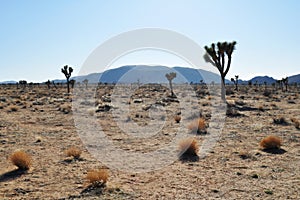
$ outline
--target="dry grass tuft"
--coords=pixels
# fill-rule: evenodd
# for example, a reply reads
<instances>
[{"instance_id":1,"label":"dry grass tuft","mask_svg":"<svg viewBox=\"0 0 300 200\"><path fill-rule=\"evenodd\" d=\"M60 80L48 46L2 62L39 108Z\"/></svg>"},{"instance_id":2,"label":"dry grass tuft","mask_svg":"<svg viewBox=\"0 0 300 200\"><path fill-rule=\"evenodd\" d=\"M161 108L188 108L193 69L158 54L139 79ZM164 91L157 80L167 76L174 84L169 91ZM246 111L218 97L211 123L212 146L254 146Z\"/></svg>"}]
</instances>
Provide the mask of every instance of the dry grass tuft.
<instances>
[{"instance_id":1,"label":"dry grass tuft","mask_svg":"<svg viewBox=\"0 0 300 200\"><path fill-rule=\"evenodd\" d=\"M175 123L179 123L181 120L181 116L180 115L176 115L174 118L174 120L177 122Z\"/></svg>"},{"instance_id":2,"label":"dry grass tuft","mask_svg":"<svg viewBox=\"0 0 300 200\"><path fill-rule=\"evenodd\" d=\"M266 137L260 141L260 145L264 150L273 149L280 149L281 145L282 145L282 141L279 137L271 135Z\"/></svg>"},{"instance_id":3,"label":"dry grass tuft","mask_svg":"<svg viewBox=\"0 0 300 200\"><path fill-rule=\"evenodd\" d=\"M19 107L15 105L11 105L7 107L9 113L10 112L15 112L19 110Z\"/></svg>"},{"instance_id":4,"label":"dry grass tuft","mask_svg":"<svg viewBox=\"0 0 300 200\"><path fill-rule=\"evenodd\" d=\"M193 138L186 138L188 139L184 139L179 142L179 147L180 155L187 156L197 156L197 154L199 150L199 146L197 140Z\"/></svg>"},{"instance_id":5,"label":"dry grass tuft","mask_svg":"<svg viewBox=\"0 0 300 200\"><path fill-rule=\"evenodd\" d=\"M205 133L206 133L206 122L204 118L199 118L194 120L188 125L188 129L192 131L193 132L197 132L198 134Z\"/></svg>"},{"instance_id":6,"label":"dry grass tuft","mask_svg":"<svg viewBox=\"0 0 300 200\"><path fill-rule=\"evenodd\" d=\"M81 155L82 151L79 149L75 147L71 147L65 151L65 154L69 157L73 157L75 159L79 159Z\"/></svg>"},{"instance_id":7,"label":"dry grass tuft","mask_svg":"<svg viewBox=\"0 0 300 200\"><path fill-rule=\"evenodd\" d=\"M20 169L24 170L28 170L30 168L32 161L31 156L23 151L19 150L15 152L10 156L10 161L16 166Z\"/></svg>"},{"instance_id":8,"label":"dry grass tuft","mask_svg":"<svg viewBox=\"0 0 300 200\"><path fill-rule=\"evenodd\" d=\"M89 185L96 187L100 187L105 185L109 177L109 174L107 169L98 169L96 170L92 170L87 173L86 179Z\"/></svg>"},{"instance_id":9,"label":"dry grass tuft","mask_svg":"<svg viewBox=\"0 0 300 200\"><path fill-rule=\"evenodd\" d=\"M284 125L288 125L288 123L285 118L281 116L282 117L277 118L273 118L273 123L275 124Z\"/></svg>"}]
</instances>

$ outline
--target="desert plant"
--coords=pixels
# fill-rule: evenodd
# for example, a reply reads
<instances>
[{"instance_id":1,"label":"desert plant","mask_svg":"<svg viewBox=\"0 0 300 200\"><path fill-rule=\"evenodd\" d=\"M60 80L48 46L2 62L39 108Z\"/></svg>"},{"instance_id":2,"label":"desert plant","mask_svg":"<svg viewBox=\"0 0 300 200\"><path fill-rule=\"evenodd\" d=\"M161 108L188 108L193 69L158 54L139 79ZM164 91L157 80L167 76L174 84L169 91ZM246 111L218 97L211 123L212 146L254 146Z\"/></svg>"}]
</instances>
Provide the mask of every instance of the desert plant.
<instances>
[{"instance_id":1,"label":"desert plant","mask_svg":"<svg viewBox=\"0 0 300 200\"><path fill-rule=\"evenodd\" d=\"M206 120L203 118L197 118L199 119L195 119L188 125L188 129L192 131L193 132L197 132L195 133L201 134L206 133Z\"/></svg>"},{"instance_id":2,"label":"desert plant","mask_svg":"<svg viewBox=\"0 0 300 200\"><path fill-rule=\"evenodd\" d=\"M175 95L173 91L172 80L176 77L176 73L175 72L171 72L169 73L168 73L165 75L169 82L171 92L171 96L174 97Z\"/></svg>"},{"instance_id":3,"label":"desert plant","mask_svg":"<svg viewBox=\"0 0 300 200\"><path fill-rule=\"evenodd\" d=\"M281 116L282 117L274 118L273 119L273 123L276 124L284 125L288 125L288 123L285 118Z\"/></svg>"},{"instance_id":4,"label":"desert plant","mask_svg":"<svg viewBox=\"0 0 300 200\"><path fill-rule=\"evenodd\" d=\"M292 123L294 123L295 128L300 129L300 123L297 119L293 117L293 118L290 119Z\"/></svg>"},{"instance_id":5,"label":"desert plant","mask_svg":"<svg viewBox=\"0 0 300 200\"><path fill-rule=\"evenodd\" d=\"M79 159L81 155L82 151L79 149L75 147L72 147L68 148L65 152L65 154L69 157L73 157L75 159Z\"/></svg>"},{"instance_id":6,"label":"desert plant","mask_svg":"<svg viewBox=\"0 0 300 200\"><path fill-rule=\"evenodd\" d=\"M25 152L20 150L19 150L15 152L10 156L10 161L16 166L20 169L23 170L28 170L30 168L32 161L31 156Z\"/></svg>"},{"instance_id":7,"label":"desert plant","mask_svg":"<svg viewBox=\"0 0 300 200\"><path fill-rule=\"evenodd\" d=\"M177 122L175 123L179 123L181 120L181 116L180 115L176 115L174 118L174 120Z\"/></svg>"},{"instance_id":8,"label":"desert plant","mask_svg":"<svg viewBox=\"0 0 300 200\"><path fill-rule=\"evenodd\" d=\"M109 177L109 174L107 169L99 169L95 170L89 170L91 171L87 172L86 179L89 185L96 187L100 187L105 185Z\"/></svg>"},{"instance_id":9,"label":"desert plant","mask_svg":"<svg viewBox=\"0 0 300 200\"><path fill-rule=\"evenodd\" d=\"M197 156L197 154L199 150L199 146L197 140L193 138L186 138L188 139L184 139L179 142L179 151L181 156Z\"/></svg>"},{"instance_id":10,"label":"desert plant","mask_svg":"<svg viewBox=\"0 0 300 200\"><path fill-rule=\"evenodd\" d=\"M281 81L282 83L285 87L285 91L289 90L288 89L288 77L284 78L283 77Z\"/></svg>"},{"instance_id":11,"label":"desert plant","mask_svg":"<svg viewBox=\"0 0 300 200\"><path fill-rule=\"evenodd\" d=\"M231 78L231 80L234 84L235 86L235 90L238 91L238 80L239 76L237 75L235 75L235 79L233 78Z\"/></svg>"},{"instance_id":12,"label":"desert plant","mask_svg":"<svg viewBox=\"0 0 300 200\"><path fill-rule=\"evenodd\" d=\"M235 49L236 42L234 41L230 43L226 42L218 42L216 46L213 42L211 45L211 47L205 46L206 53L204 56L205 61L210 63L217 68L221 76L221 83L222 87L221 94L222 100L225 101L225 78L230 68L232 58L232 54ZM227 65L225 69L225 66L225 55L227 55ZM216 47L217 45L217 49L216 51Z\"/></svg>"},{"instance_id":13,"label":"desert plant","mask_svg":"<svg viewBox=\"0 0 300 200\"><path fill-rule=\"evenodd\" d=\"M268 136L262 139L259 144L264 150L273 149L279 149L282 144L282 141L279 137L271 135L269 136Z\"/></svg>"},{"instance_id":14,"label":"desert plant","mask_svg":"<svg viewBox=\"0 0 300 200\"><path fill-rule=\"evenodd\" d=\"M16 105L11 105L7 107L9 113L10 112L15 112L19 110L19 107Z\"/></svg>"},{"instance_id":15,"label":"desert plant","mask_svg":"<svg viewBox=\"0 0 300 200\"><path fill-rule=\"evenodd\" d=\"M65 75L67 82L67 92L70 93L70 78L73 71L73 68L68 66L69 65L65 65L61 70L64 75Z\"/></svg>"},{"instance_id":16,"label":"desert plant","mask_svg":"<svg viewBox=\"0 0 300 200\"><path fill-rule=\"evenodd\" d=\"M88 88L88 84L89 80L88 79L84 79L83 82L85 85L86 90Z\"/></svg>"}]
</instances>

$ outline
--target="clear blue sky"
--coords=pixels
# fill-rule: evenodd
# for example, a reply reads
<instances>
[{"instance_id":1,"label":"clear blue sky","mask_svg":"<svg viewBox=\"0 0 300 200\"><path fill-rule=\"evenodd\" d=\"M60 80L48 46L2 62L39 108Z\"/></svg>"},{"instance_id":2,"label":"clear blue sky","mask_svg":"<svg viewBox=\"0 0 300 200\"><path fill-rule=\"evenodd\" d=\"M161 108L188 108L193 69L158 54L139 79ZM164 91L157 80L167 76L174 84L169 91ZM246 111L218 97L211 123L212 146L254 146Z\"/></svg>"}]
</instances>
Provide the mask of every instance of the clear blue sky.
<instances>
[{"instance_id":1,"label":"clear blue sky","mask_svg":"<svg viewBox=\"0 0 300 200\"><path fill-rule=\"evenodd\" d=\"M63 65L67 64L74 67L76 75L85 60L94 49L106 40L120 33L135 29L149 27L163 28L175 31L185 35L195 41L201 46L208 45L213 42L234 40L238 42L234 56L232 66L227 78L239 74L241 79L248 79L257 75L269 75L277 78L300 73L300 65L298 60L300 56L300 0L253 0L249 1L235 0L204 0L146 0L72 0L0 0L0 56L0 81L25 79L29 81L45 81L49 79L64 78L60 70ZM162 64L176 65L177 61L161 56ZM130 56L124 64L135 64L141 61ZM178 64L182 64L179 59Z\"/></svg>"}]
</instances>

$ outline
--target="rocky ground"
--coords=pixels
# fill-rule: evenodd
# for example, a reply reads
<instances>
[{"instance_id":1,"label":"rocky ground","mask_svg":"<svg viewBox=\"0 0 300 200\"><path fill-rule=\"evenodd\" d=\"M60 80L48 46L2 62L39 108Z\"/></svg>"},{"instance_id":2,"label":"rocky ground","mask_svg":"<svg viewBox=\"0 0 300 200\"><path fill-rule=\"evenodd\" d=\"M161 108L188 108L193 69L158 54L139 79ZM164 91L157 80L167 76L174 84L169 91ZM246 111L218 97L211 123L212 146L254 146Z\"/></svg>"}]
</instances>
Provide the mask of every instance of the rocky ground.
<instances>
[{"instance_id":1,"label":"rocky ground","mask_svg":"<svg viewBox=\"0 0 300 200\"><path fill-rule=\"evenodd\" d=\"M117 147L129 152L148 153L164 147L179 134L180 127L187 127L192 120L200 115L208 121L207 134L193 135L187 132L187 137L195 137L201 146L206 138L211 136L214 125L214 113L223 114L216 112L215 94L211 94L204 86L195 86L196 92L194 97L182 92L175 98L168 97L170 90L157 84L138 88L127 99L126 92L114 94L114 87L109 85L101 85L96 92L90 85L88 98L81 97L74 108L74 97L86 89L82 87L69 95L65 93L66 88L49 89L44 85L21 88L13 86L0 86L0 187L0 199L191 199L300 199L300 131L290 119L294 117L300 121L300 107L299 88L290 88L287 92L271 88L242 86L238 92L228 88L227 102L228 106L224 118L225 122L219 139L206 156L193 161L183 161L175 158L172 163L158 169L145 172L138 171L134 172L118 169L118 162L112 157L112 162L116 162L116 166L108 166L106 162L99 161L88 151L89 147L82 140L77 132L74 114L78 113L87 120L93 119L93 123L100 125L109 140ZM108 168L110 176L105 187L89 188L85 178L88 171L97 168ZM32 155L33 163L29 171L21 172L7 159L13 152L20 149ZM284 142L279 152L266 152L260 149L259 141L269 135L279 136ZM162 126L159 130L153 129L155 134L146 137L134 137L124 133L124 129L120 128L120 122L128 130L133 130L137 127L148 129L158 124ZM73 146L82 150L81 159L73 159L66 156L64 151ZM181 114L182 120L177 124L173 117ZM125 114L119 110L127 105L129 112ZM286 123L273 123L278 118L283 118ZM133 166L148 162L141 160L131 165ZM113 103L115 98L120 98L120 102ZM139 128L135 134L142 133ZM152 163L155 159L149 157Z\"/></svg>"}]
</instances>

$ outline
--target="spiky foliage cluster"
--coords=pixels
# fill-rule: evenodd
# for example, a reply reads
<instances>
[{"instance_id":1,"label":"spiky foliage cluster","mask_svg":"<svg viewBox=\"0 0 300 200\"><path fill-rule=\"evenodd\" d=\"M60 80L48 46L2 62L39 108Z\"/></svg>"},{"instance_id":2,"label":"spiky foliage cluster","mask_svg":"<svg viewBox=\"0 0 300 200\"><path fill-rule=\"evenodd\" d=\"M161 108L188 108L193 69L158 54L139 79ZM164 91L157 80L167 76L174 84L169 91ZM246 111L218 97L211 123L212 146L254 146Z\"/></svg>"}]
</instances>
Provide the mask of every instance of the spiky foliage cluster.
<instances>
[{"instance_id":1,"label":"spiky foliage cluster","mask_svg":"<svg viewBox=\"0 0 300 200\"><path fill-rule=\"evenodd\" d=\"M282 141L279 137L271 135L269 136L268 136L264 138L260 141L260 146L264 149L266 150L271 149L278 149L280 148L282 144Z\"/></svg>"},{"instance_id":2,"label":"spiky foliage cluster","mask_svg":"<svg viewBox=\"0 0 300 200\"><path fill-rule=\"evenodd\" d=\"M32 161L31 156L25 152L20 150L19 150L15 152L10 156L10 161L16 166L20 169L24 170L28 170L30 168Z\"/></svg>"},{"instance_id":3,"label":"spiky foliage cluster","mask_svg":"<svg viewBox=\"0 0 300 200\"><path fill-rule=\"evenodd\" d=\"M212 43L210 47L206 46L204 47L206 51L206 53L204 56L205 61L210 63L217 68L220 73L222 81L224 88L225 82L225 78L230 68L232 58L232 54L235 49L236 42L234 41L232 42L219 42L216 44ZM223 87L222 92L222 99L225 100L225 92ZM225 56L227 56L227 64L225 67Z\"/></svg>"},{"instance_id":4,"label":"spiky foliage cluster","mask_svg":"<svg viewBox=\"0 0 300 200\"><path fill-rule=\"evenodd\" d=\"M168 73L165 75L166 77L169 82L171 92L171 96L175 96L174 92L173 91L172 80L176 77L176 73L175 72L172 72Z\"/></svg>"},{"instance_id":5,"label":"spiky foliage cluster","mask_svg":"<svg viewBox=\"0 0 300 200\"><path fill-rule=\"evenodd\" d=\"M70 85L69 87L70 83L70 78L73 71L73 68L68 66L69 65L65 65L61 70L62 72L65 76L67 80L67 90L69 94L70 90Z\"/></svg>"},{"instance_id":6,"label":"spiky foliage cluster","mask_svg":"<svg viewBox=\"0 0 300 200\"><path fill-rule=\"evenodd\" d=\"M89 185L96 187L100 187L105 185L109 177L109 174L107 169L98 169L96 170L91 170L87 173L86 177L86 181L87 179Z\"/></svg>"}]
</instances>

